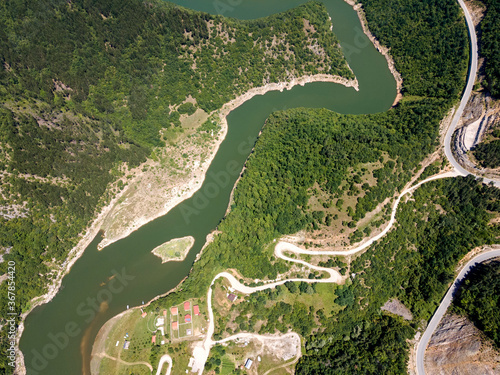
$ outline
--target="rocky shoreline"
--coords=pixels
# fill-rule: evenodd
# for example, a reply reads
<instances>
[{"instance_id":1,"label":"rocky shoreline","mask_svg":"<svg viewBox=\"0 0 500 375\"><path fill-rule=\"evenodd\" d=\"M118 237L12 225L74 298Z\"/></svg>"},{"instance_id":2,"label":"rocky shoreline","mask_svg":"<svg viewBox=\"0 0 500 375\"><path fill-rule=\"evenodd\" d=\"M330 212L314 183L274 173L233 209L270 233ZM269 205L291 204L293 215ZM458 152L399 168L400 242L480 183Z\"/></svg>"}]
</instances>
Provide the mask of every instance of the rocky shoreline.
<instances>
[{"instance_id":1,"label":"rocky shoreline","mask_svg":"<svg viewBox=\"0 0 500 375\"><path fill-rule=\"evenodd\" d=\"M394 77L397 85L397 94L392 106L394 106L399 102L402 97L402 93L401 93L403 81L400 73L396 70L394 60L389 52L390 49L380 44L378 40L371 32L368 28L365 14L362 8L362 3L357 3L356 0L343 0L347 3L352 6L357 13L361 23L363 31L373 44L377 50L385 57L389 67L390 71Z\"/></svg>"}]
</instances>

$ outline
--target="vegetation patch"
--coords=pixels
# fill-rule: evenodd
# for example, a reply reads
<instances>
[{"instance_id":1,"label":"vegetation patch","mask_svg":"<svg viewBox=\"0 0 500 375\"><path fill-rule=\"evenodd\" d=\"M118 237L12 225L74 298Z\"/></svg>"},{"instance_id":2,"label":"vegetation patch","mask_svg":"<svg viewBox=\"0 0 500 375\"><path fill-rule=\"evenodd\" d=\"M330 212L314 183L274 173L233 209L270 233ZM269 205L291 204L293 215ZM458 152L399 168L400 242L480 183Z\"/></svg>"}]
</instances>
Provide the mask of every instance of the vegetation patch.
<instances>
[{"instance_id":1,"label":"vegetation patch","mask_svg":"<svg viewBox=\"0 0 500 375\"><path fill-rule=\"evenodd\" d=\"M150 375L151 373L150 369L144 364L140 365L128 365L122 362L119 362L113 359L107 358L102 358L101 365L98 373L109 374L134 375Z\"/></svg>"},{"instance_id":2,"label":"vegetation patch","mask_svg":"<svg viewBox=\"0 0 500 375\"><path fill-rule=\"evenodd\" d=\"M474 157L478 160L481 166L485 168L496 168L500 167L500 128L498 128L490 135L492 139L488 142L483 142L479 144L474 148L473 153Z\"/></svg>"},{"instance_id":3,"label":"vegetation patch","mask_svg":"<svg viewBox=\"0 0 500 375\"><path fill-rule=\"evenodd\" d=\"M496 346L500 348L500 316L498 312L500 311L500 260L496 260L477 264L468 274L454 298L453 303L453 312L465 315L482 331L490 338L492 339Z\"/></svg>"},{"instance_id":4,"label":"vegetation patch","mask_svg":"<svg viewBox=\"0 0 500 375\"><path fill-rule=\"evenodd\" d=\"M288 282L281 286L247 295L237 304L233 304L227 312L219 313L214 337L218 339L242 332L256 332L263 334L285 333L291 330L305 336L322 323L325 317L331 317L343 308L335 302L337 298L337 285L300 282L301 283Z\"/></svg>"},{"instance_id":5,"label":"vegetation patch","mask_svg":"<svg viewBox=\"0 0 500 375\"><path fill-rule=\"evenodd\" d=\"M161 258L163 263L170 261L183 261L194 243L194 237L190 236L185 237L173 239L153 249L151 252L155 255Z\"/></svg>"},{"instance_id":6,"label":"vegetation patch","mask_svg":"<svg viewBox=\"0 0 500 375\"><path fill-rule=\"evenodd\" d=\"M492 95L496 97L500 97L500 47L498 43L498 35L500 31L500 0L481 0L487 7L485 16L480 25L481 31L481 55L485 57L485 72L488 88Z\"/></svg>"}]
</instances>

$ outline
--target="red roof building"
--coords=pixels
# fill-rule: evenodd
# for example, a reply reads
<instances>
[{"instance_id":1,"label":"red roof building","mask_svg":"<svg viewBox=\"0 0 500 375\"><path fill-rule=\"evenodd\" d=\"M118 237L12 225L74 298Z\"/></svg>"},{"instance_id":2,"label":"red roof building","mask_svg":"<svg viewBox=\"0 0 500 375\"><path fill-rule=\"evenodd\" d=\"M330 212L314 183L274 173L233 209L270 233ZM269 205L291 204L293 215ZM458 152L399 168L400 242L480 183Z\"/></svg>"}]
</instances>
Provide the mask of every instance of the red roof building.
<instances>
[{"instance_id":1,"label":"red roof building","mask_svg":"<svg viewBox=\"0 0 500 375\"><path fill-rule=\"evenodd\" d=\"M176 321L174 322L172 322L172 328L173 330L177 330L178 328L178 322Z\"/></svg>"},{"instance_id":2,"label":"red roof building","mask_svg":"<svg viewBox=\"0 0 500 375\"><path fill-rule=\"evenodd\" d=\"M141 314L142 318L143 318L147 316L147 312L144 312Z\"/></svg>"},{"instance_id":3,"label":"red roof building","mask_svg":"<svg viewBox=\"0 0 500 375\"><path fill-rule=\"evenodd\" d=\"M184 302L184 309L185 311L189 311L190 309L190 303L191 302L188 301Z\"/></svg>"},{"instance_id":4,"label":"red roof building","mask_svg":"<svg viewBox=\"0 0 500 375\"><path fill-rule=\"evenodd\" d=\"M153 335L152 337L152 341L151 341L154 345L156 342L156 335Z\"/></svg>"},{"instance_id":5,"label":"red roof building","mask_svg":"<svg viewBox=\"0 0 500 375\"><path fill-rule=\"evenodd\" d=\"M235 300L237 296L234 294L230 294L226 297L232 302L234 302L234 300Z\"/></svg>"},{"instance_id":6,"label":"red roof building","mask_svg":"<svg viewBox=\"0 0 500 375\"><path fill-rule=\"evenodd\" d=\"M193 311L194 315L198 316L200 314L199 310L199 306L198 305L194 305L193 307Z\"/></svg>"},{"instance_id":7,"label":"red roof building","mask_svg":"<svg viewBox=\"0 0 500 375\"><path fill-rule=\"evenodd\" d=\"M167 314L167 310L163 310L163 316L166 316Z\"/></svg>"},{"instance_id":8,"label":"red roof building","mask_svg":"<svg viewBox=\"0 0 500 375\"><path fill-rule=\"evenodd\" d=\"M176 307L172 307L171 310L171 314L174 315L178 315L178 308Z\"/></svg>"},{"instance_id":9,"label":"red roof building","mask_svg":"<svg viewBox=\"0 0 500 375\"><path fill-rule=\"evenodd\" d=\"M190 314L186 314L185 319L185 321L186 323L191 322L191 316Z\"/></svg>"}]
</instances>

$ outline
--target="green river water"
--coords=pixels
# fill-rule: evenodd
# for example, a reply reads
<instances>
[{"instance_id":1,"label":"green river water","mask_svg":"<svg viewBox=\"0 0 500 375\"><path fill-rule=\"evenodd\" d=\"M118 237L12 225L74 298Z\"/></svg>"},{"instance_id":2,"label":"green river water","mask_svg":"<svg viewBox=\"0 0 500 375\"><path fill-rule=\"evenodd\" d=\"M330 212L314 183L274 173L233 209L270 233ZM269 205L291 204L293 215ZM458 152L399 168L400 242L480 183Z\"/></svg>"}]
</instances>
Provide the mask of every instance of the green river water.
<instances>
[{"instance_id":1,"label":"green river water","mask_svg":"<svg viewBox=\"0 0 500 375\"><path fill-rule=\"evenodd\" d=\"M362 114L380 112L389 109L396 95L396 83L389 71L386 62L363 33L358 17L352 7L342 0L324 0L332 19L334 31L339 39L347 59L359 82L360 91L331 83L313 83L280 93L276 91L254 97L228 115L228 133L208 171L206 179L198 192L165 215L144 226L126 238L97 252L98 237L93 241L63 280L62 288L52 301L37 308L27 317L20 347L24 355L28 375L42 374L53 375L89 374L90 353L93 342L101 326L113 316L125 310L127 305L136 306L175 287L188 273L208 234L215 228L222 218L227 207L231 190L267 117L274 111L297 107L327 108L340 113ZM276 13L301 4L303 0L179 0L174 2L190 8L242 19L252 19ZM197 240L184 262L161 263L160 259L150 253L153 248L171 239L191 235ZM107 301L107 308L99 311L101 301Z\"/></svg>"}]
</instances>

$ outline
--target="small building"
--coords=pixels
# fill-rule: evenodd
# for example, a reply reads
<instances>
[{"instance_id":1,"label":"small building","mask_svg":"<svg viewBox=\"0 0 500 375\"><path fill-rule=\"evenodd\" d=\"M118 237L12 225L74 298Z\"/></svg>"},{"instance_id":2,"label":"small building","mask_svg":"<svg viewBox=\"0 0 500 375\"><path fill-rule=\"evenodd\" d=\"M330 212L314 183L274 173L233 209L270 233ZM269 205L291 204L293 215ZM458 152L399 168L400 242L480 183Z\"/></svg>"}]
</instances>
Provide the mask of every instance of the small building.
<instances>
[{"instance_id":1,"label":"small building","mask_svg":"<svg viewBox=\"0 0 500 375\"><path fill-rule=\"evenodd\" d=\"M163 310L163 316L166 317L167 315L167 310Z\"/></svg>"},{"instance_id":2,"label":"small building","mask_svg":"<svg viewBox=\"0 0 500 375\"><path fill-rule=\"evenodd\" d=\"M234 301L237 297L236 295L231 293L231 295L230 293L227 297L231 302L235 302Z\"/></svg>"},{"instance_id":3,"label":"small building","mask_svg":"<svg viewBox=\"0 0 500 375\"><path fill-rule=\"evenodd\" d=\"M176 307L172 307L171 310L171 314L174 315L178 315L178 308Z\"/></svg>"},{"instance_id":4,"label":"small building","mask_svg":"<svg viewBox=\"0 0 500 375\"><path fill-rule=\"evenodd\" d=\"M172 324L172 330L177 330L178 328L178 322L176 321L175 320Z\"/></svg>"},{"instance_id":5,"label":"small building","mask_svg":"<svg viewBox=\"0 0 500 375\"><path fill-rule=\"evenodd\" d=\"M160 317L157 319L156 326L158 327L164 325L164 318Z\"/></svg>"},{"instance_id":6,"label":"small building","mask_svg":"<svg viewBox=\"0 0 500 375\"><path fill-rule=\"evenodd\" d=\"M191 320L191 316L190 314L186 314L185 317L185 321L186 323L191 322L192 318Z\"/></svg>"},{"instance_id":7,"label":"small building","mask_svg":"<svg viewBox=\"0 0 500 375\"><path fill-rule=\"evenodd\" d=\"M192 330L191 329L187 329L186 332L186 334L187 336L191 336L192 334Z\"/></svg>"},{"instance_id":8,"label":"small building","mask_svg":"<svg viewBox=\"0 0 500 375\"><path fill-rule=\"evenodd\" d=\"M147 316L147 312L143 312L141 315L142 319L143 318Z\"/></svg>"},{"instance_id":9,"label":"small building","mask_svg":"<svg viewBox=\"0 0 500 375\"><path fill-rule=\"evenodd\" d=\"M189 311L190 309L190 303L191 302L188 301L184 302L184 309L185 311Z\"/></svg>"},{"instance_id":10,"label":"small building","mask_svg":"<svg viewBox=\"0 0 500 375\"><path fill-rule=\"evenodd\" d=\"M123 349L128 350L130 345L130 341L125 341L123 347Z\"/></svg>"},{"instance_id":11,"label":"small building","mask_svg":"<svg viewBox=\"0 0 500 375\"><path fill-rule=\"evenodd\" d=\"M245 367L246 369L250 369L253 363L253 360L249 358L250 359L247 359L245 363Z\"/></svg>"},{"instance_id":12,"label":"small building","mask_svg":"<svg viewBox=\"0 0 500 375\"><path fill-rule=\"evenodd\" d=\"M158 329L163 337L164 335L165 337L164 327L159 327Z\"/></svg>"},{"instance_id":13,"label":"small building","mask_svg":"<svg viewBox=\"0 0 500 375\"><path fill-rule=\"evenodd\" d=\"M156 335L153 335L152 337L152 341L151 339L152 344L155 344L156 342Z\"/></svg>"},{"instance_id":14,"label":"small building","mask_svg":"<svg viewBox=\"0 0 500 375\"><path fill-rule=\"evenodd\" d=\"M198 305L194 305L193 307L193 311L194 315L198 316L199 315L200 315L199 307Z\"/></svg>"}]
</instances>

